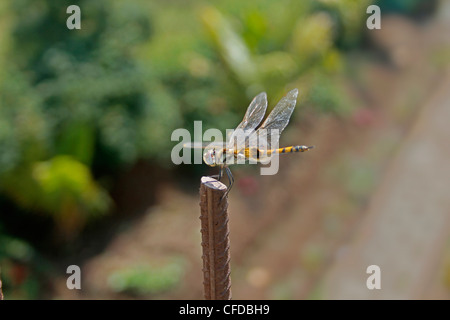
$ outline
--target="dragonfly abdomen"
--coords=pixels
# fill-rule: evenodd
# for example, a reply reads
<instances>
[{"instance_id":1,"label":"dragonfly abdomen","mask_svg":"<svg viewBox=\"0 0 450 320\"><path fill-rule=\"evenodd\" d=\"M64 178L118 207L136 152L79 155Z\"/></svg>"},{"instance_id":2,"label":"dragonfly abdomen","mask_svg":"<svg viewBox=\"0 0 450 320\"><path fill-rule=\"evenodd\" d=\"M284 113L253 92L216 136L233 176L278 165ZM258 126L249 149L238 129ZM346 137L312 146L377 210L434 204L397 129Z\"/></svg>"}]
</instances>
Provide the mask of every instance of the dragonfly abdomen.
<instances>
[{"instance_id":1,"label":"dragonfly abdomen","mask_svg":"<svg viewBox=\"0 0 450 320\"><path fill-rule=\"evenodd\" d=\"M307 151L312 148L314 147L312 145L311 147L300 145L302 146L292 146L281 148L268 150L264 150L254 147L246 148L242 150L238 151L235 152L235 155L239 154L243 154L246 160L247 159L254 159L259 160L264 159L273 155L274 154L279 154L299 152L303 152Z\"/></svg>"},{"instance_id":2,"label":"dragonfly abdomen","mask_svg":"<svg viewBox=\"0 0 450 320\"><path fill-rule=\"evenodd\" d=\"M292 146L281 148L269 150L267 152L268 155L275 154L275 153L280 154L298 152L304 152L314 147L302 146L304 145L300 145L298 146Z\"/></svg>"}]
</instances>

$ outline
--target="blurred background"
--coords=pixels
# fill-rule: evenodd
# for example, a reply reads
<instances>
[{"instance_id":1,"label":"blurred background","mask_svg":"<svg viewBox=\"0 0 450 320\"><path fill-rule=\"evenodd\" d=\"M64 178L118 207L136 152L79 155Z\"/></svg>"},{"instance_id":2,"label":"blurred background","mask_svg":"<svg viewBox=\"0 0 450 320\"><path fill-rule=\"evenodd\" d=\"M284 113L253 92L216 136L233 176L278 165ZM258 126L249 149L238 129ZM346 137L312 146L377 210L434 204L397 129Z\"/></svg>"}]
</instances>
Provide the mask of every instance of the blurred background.
<instances>
[{"instance_id":1,"label":"blurred background","mask_svg":"<svg viewBox=\"0 0 450 320\"><path fill-rule=\"evenodd\" d=\"M388 0L221 1L120 1L116 0L82 1L21 0L0 2L0 273L5 299L203 299L203 283L198 189L201 176L218 173L204 165L174 165L169 156L177 142L170 139L175 128L193 129L194 120L203 120L203 128L232 129L240 122L252 98L262 91L267 91L270 110L289 89L298 88L301 93L290 123L281 138L280 146L304 144L318 147L309 153L281 156L278 175L262 177L256 165L233 166L236 182L229 198L232 284L233 299L415 299L450 299L450 162L450 90L450 8L448 1ZM82 290L68 290L66 268L75 264L81 267ZM81 7L81 30L68 30L66 8L74 3ZM367 8L372 3L381 7L381 30L367 30ZM381 268L381 290L368 290L366 268L373 263Z\"/></svg>"}]
</instances>

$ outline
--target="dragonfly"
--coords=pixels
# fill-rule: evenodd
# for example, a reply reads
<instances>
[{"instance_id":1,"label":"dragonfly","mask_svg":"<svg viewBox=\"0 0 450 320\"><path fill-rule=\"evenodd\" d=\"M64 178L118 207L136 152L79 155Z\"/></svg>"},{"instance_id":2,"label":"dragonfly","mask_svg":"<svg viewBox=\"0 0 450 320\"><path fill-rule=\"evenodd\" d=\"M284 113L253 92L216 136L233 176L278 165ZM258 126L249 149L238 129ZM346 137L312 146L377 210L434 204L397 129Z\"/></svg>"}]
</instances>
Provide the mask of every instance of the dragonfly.
<instances>
[{"instance_id":1,"label":"dragonfly","mask_svg":"<svg viewBox=\"0 0 450 320\"><path fill-rule=\"evenodd\" d=\"M225 170L229 181L228 189L223 196L227 196L233 185L234 181L229 165L244 160L252 161L255 163L267 163L274 155L301 152L305 152L315 147L313 146L298 145L279 148L271 148L278 145L279 137L288 124L296 104L298 93L298 89L293 89L286 94L278 103L267 117L265 121L261 123L267 110L267 94L263 92L257 95L251 102L242 121L236 128L227 138L227 142L193 143L188 143L183 146L187 148L200 148L204 149L203 160L208 166L214 167L218 166L221 170L217 176L220 181Z\"/></svg>"}]
</instances>

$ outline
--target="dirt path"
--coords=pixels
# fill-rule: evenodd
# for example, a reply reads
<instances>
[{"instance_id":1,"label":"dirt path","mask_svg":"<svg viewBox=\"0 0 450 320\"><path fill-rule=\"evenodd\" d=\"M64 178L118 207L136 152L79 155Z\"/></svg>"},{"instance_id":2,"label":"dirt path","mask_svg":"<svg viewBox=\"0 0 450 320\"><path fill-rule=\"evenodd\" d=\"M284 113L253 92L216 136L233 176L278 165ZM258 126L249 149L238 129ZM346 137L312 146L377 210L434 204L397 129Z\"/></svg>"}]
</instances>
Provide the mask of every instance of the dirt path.
<instances>
[{"instance_id":1,"label":"dirt path","mask_svg":"<svg viewBox=\"0 0 450 320\"><path fill-rule=\"evenodd\" d=\"M432 298L449 299L450 295L445 278L449 270L447 244L450 237L450 140L450 70L448 65L438 72L439 79L428 95L428 99L423 103L411 129L400 150L390 163L383 178L371 200L366 215L345 250L331 267L321 285L321 289L325 294L324 298L333 299L403 299ZM449 47L449 40L441 38L440 34L449 34L444 30L450 30L449 17L444 17L416 36L416 43L422 46L422 54L417 61L409 78L419 78L425 70L432 70L432 57ZM366 284L367 277L366 268L371 265L378 265L381 269L381 290L368 290Z\"/></svg>"},{"instance_id":2,"label":"dirt path","mask_svg":"<svg viewBox=\"0 0 450 320\"><path fill-rule=\"evenodd\" d=\"M414 127L397 156L392 162L383 181L370 202L368 213L348 249L332 267L323 285L326 298L335 299L400 299L423 298L430 280L440 263L443 246L450 233L450 199L449 195L450 185L450 124L450 71L420 114ZM374 264L381 268L382 290L368 290L366 286L366 268Z\"/></svg>"},{"instance_id":3,"label":"dirt path","mask_svg":"<svg viewBox=\"0 0 450 320\"><path fill-rule=\"evenodd\" d=\"M330 269L322 285L322 289L327 299L406 299L427 298L450 299L450 293L445 283L445 275L450 267L446 261L448 250L445 246L450 237L450 140L450 68L447 72L443 71L438 85L432 90L426 103L422 106L415 122L408 136L397 155L391 162L382 181L370 202L367 214L345 251ZM373 263L381 268L381 290L368 290L366 286L367 277L366 268ZM448 44L448 40L439 39L439 34L448 34L449 26L448 22L438 21L437 25L428 29L428 39L439 43L443 49ZM422 68L430 68L429 59L421 59ZM431 43L425 40L421 43Z\"/></svg>"}]
</instances>

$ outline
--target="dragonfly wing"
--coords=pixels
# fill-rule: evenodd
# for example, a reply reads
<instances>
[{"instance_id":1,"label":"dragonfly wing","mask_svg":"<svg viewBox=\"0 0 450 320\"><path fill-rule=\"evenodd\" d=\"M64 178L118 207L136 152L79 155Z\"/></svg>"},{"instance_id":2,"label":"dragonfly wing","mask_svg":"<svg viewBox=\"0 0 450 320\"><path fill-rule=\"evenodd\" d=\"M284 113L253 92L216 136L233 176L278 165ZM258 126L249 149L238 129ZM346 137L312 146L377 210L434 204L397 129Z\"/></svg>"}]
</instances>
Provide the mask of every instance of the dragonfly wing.
<instances>
[{"instance_id":1,"label":"dragonfly wing","mask_svg":"<svg viewBox=\"0 0 450 320\"><path fill-rule=\"evenodd\" d=\"M265 114L267 107L267 95L264 91L255 97L250 104L242 121L228 138L228 149L242 149L245 145L245 137L237 137L244 132L248 135L249 133L254 131L256 127L260 124ZM237 139L237 144L236 141L236 137Z\"/></svg>"},{"instance_id":2,"label":"dragonfly wing","mask_svg":"<svg viewBox=\"0 0 450 320\"><path fill-rule=\"evenodd\" d=\"M267 107L267 95L264 91L255 97L250 104L242 121L237 127L236 129L250 130L254 130L261 122L265 114Z\"/></svg>"},{"instance_id":3,"label":"dragonfly wing","mask_svg":"<svg viewBox=\"0 0 450 320\"><path fill-rule=\"evenodd\" d=\"M267 118L256 132L249 137L249 146L263 145L264 148L267 144L267 149L274 148L278 144L279 138L282 132L288 124L291 116L295 107L298 94L298 89L294 89L289 92L281 99ZM274 134L277 132L271 132L271 130L278 130L278 134Z\"/></svg>"},{"instance_id":4,"label":"dragonfly wing","mask_svg":"<svg viewBox=\"0 0 450 320\"><path fill-rule=\"evenodd\" d=\"M183 148L200 149L204 149L208 147L224 148L224 145L226 145L222 142L191 142L183 144Z\"/></svg>"}]
</instances>

